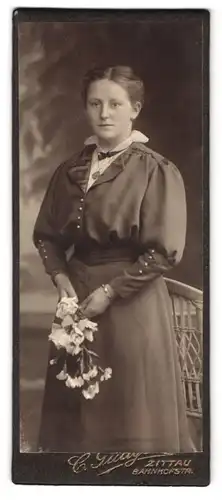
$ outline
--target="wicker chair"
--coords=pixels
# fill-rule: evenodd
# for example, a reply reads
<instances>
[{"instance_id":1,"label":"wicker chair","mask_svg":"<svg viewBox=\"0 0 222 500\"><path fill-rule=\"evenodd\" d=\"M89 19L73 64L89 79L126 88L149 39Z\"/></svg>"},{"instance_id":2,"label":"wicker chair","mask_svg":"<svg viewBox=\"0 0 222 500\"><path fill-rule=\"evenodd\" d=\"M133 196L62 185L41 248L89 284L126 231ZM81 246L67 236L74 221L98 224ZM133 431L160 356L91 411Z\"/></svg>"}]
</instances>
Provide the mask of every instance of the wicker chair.
<instances>
[{"instance_id":1,"label":"wicker chair","mask_svg":"<svg viewBox=\"0 0 222 500\"><path fill-rule=\"evenodd\" d=\"M202 449L202 380L203 350L202 352L203 338L202 313L203 309L203 292L200 290L179 282L165 278L172 305L173 323L177 342L179 358L182 374L182 381L187 412L190 421L193 421L193 427L197 432L194 430L194 436L195 446L198 451Z\"/></svg>"}]
</instances>

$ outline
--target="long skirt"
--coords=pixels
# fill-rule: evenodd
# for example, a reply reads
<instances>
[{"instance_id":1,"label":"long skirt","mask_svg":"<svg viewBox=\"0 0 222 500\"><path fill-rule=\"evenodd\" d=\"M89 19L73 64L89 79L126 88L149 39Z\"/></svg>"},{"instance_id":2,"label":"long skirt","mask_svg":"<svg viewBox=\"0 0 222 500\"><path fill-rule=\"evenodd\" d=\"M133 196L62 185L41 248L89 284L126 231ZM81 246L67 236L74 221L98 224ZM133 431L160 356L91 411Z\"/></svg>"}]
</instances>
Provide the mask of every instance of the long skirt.
<instances>
[{"instance_id":1,"label":"long skirt","mask_svg":"<svg viewBox=\"0 0 222 500\"><path fill-rule=\"evenodd\" d=\"M172 325L172 314L170 301L164 278L160 276L145 285L128 299L116 298L103 314L96 318L99 326L92 348L100 357L100 365L112 368L112 378L100 384L100 392L91 400L86 400L79 389L71 389L66 387L63 381L56 379L54 366L48 365L47 372L38 445L38 450L44 452L71 452L136 451L166 453L191 452L192 448L189 433L175 337ZM88 266L74 257L69 264L70 278L77 292L80 302L103 283L109 283L112 278L119 275L129 264L125 262L112 262ZM55 355L51 346L48 359Z\"/></svg>"}]
</instances>

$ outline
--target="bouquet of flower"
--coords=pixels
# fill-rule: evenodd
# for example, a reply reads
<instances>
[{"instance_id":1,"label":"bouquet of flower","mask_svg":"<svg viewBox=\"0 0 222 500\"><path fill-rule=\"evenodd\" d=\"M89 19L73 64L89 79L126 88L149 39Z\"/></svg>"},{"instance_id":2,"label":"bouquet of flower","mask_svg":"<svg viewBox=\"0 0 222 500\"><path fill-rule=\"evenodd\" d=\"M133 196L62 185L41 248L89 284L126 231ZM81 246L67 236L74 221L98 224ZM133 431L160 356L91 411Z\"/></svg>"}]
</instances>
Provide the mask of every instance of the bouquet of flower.
<instances>
[{"instance_id":1,"label":"bouquet of flower","mask_svg":"<svg viewBox=\"0 0 222 500\"><path fill-rule=\"evenodd\" d=\"M82 395L87 399L93 399L99 392L99 383L111 378L112 373L112 369L108 367L104 369L99 366L98 361L99 356L92 350L88 348L89 342L93 342L95 333L98 329L97 323L91 321L82 315L77 302L75 298L66 298L61 299L57 306L55 318L53 322L51 332L49 336L49 341L52 341L58 351L58 355L49 361L51 365L61 365L61 359L63 365L62 369L55 377L64 382L68 388L81 388ZM68 359L73 356L72 373L69 373ZM75 367L73 375L73 366Z\"/></svg>"}]
</instances>

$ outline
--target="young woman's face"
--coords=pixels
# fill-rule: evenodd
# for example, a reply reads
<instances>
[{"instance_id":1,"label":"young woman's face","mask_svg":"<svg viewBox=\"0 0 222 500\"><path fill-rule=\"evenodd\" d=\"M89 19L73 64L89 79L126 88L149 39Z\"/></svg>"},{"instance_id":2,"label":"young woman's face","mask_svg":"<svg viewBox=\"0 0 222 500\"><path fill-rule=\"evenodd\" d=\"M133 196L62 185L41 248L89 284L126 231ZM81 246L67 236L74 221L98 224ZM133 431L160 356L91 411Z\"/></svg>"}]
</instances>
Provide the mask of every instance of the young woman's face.
<instances>
[{"instance_id":1,"label":"young woman's face","mask_svg":"<svg viewBox=\"0 0 222 500\"><path fill-rule=\"evenodd\" d=\"M142 106L139 102L134 105L133 106L126 90L118 84L107 79L102 79L91 83L89 87L87 96L86 109L89 120L93 130L99 139L101 143L114 146L126 138L130 134L132 127L132 122L138 115Z\"/></svg>"}]
</instances>

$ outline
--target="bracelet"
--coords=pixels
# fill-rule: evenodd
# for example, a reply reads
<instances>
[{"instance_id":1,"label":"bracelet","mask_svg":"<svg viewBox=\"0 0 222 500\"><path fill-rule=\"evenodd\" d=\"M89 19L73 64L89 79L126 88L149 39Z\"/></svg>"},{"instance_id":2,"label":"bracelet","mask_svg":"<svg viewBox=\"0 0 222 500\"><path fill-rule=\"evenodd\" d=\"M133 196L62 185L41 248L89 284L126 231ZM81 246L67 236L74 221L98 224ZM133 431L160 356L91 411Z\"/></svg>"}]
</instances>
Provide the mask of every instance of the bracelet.
<instances>
[{"instance_id":1,"label":"bracelet","mask_svg":"<svg viewBox=\"0 0 222 500\"><path fill-rule=\"evenodd\" d=\"M110 300L114 298L115 294L115 293L110 286L110 285L103 284L101 285L103 289L107 296Z\"/></svg>"}]
</instances>

